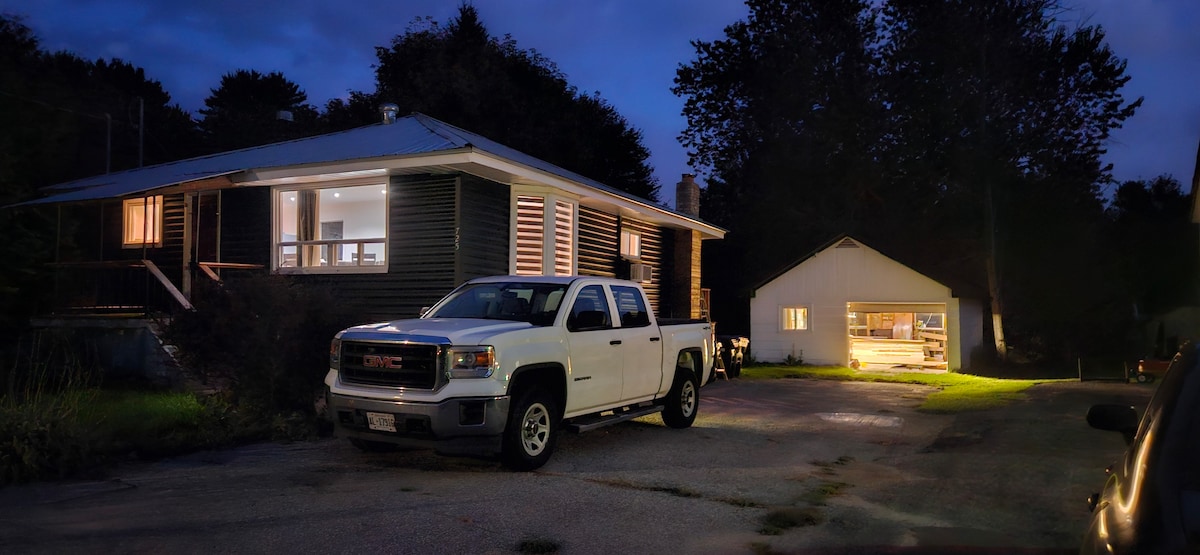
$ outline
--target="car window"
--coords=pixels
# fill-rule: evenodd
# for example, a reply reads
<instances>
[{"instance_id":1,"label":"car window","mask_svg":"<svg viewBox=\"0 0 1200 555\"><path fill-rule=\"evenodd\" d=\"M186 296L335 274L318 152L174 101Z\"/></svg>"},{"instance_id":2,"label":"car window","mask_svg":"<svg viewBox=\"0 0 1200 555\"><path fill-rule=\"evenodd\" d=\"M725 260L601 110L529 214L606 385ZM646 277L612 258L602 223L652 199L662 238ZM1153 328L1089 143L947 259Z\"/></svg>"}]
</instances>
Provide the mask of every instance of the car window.
<instances>
[{"instance_id":1,"label":"car window","mask_svg":"<svg viewBox=\"0 0 1200 555\"><path fill-rule=\"evenodd\" d=\"M603 288L599 285L590 285L582 288L578 294L572 306L567 322L567 328L571 331L587 331L612 328L612 321L611 314Z\"/></svg>"},{"instance_id":2,"label":"car window","mask_svg":"<svg viewBox=\"0 0 1200 555\"><path fill-rule=\"evenodd\" d=\"M650 325L650 318L642 296L637 288L625 286L613 286L612 290L617 306L622 327L642 327Z\"/></svg>"},{"instance_id":3,"label":"car window","mask_svg":"<svg viewBox=\"0 0 1200 555\"><path fill-rule=\"evenodd\" d=\"M540 326L551 325L556 317L566 284L489 282L466 285L453 292L447 300L428 314L427 318L470 318L524 321Z\"/></svg>"}]
</instances>

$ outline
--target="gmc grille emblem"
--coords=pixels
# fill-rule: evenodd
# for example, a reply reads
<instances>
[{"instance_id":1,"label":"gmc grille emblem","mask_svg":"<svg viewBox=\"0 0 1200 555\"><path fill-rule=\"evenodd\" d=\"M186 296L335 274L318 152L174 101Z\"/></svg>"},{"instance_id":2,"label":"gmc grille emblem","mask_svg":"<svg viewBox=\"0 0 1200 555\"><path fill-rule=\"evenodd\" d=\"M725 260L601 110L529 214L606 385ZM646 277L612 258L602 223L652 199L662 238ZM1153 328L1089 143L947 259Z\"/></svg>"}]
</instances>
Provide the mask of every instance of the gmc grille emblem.
<instances>
[{"instance_id":1,"label":"gmc grille emblem","mask_svg":"<svg viewBox=\"0 0 1200 555\"><path fill-rule=\"evenodd\" d=\"M399 356L363 355L363 367L397 369L402 369L402 362L403 358Z\"/></svg>"}]
</instances>

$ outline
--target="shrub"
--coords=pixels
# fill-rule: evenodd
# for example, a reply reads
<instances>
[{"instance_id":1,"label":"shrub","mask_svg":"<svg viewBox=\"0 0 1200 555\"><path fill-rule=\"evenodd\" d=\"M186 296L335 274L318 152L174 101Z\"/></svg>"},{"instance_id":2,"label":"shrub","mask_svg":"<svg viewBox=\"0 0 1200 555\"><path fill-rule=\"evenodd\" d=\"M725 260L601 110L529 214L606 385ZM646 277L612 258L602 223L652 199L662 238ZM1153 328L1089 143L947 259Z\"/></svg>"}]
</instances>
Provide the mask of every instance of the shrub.
<instances>
[{"instance_id":1,"label":"shrub","mask_svg":"<svg viewBox=\"0 0 1200 555\"><path fill-rule=\"evenodd\" d=\"M340 308L328 290L320 286L299 284L281 275L247 276L222 287L207 284L196 292L195 311L178 315L167 329L168 340L179 347L185 366L201 372L209 383L229 392L231 401L242 412L257 414L269 423L278 415L299 414L310 420L315 416L314 402L319 395L328 366L328 345L334 334L354 322L348 312ZM275 421L274 428L288 428Z\"/></svg>"},{"instance_id":2,"label":"shrub","mask_svg":"<svg viewBox=\"0 0 1200 555\"><path fill-rule=\"evenodd\" d=\"M83 425L76 416L80 405L87 401L87 394L75 393L40 399L34 402L17 405L7 400L0 405L0 453L0 485L24 482L45 478L68 476L94 464L94 428Z\"/></svg>"}]
</instances>

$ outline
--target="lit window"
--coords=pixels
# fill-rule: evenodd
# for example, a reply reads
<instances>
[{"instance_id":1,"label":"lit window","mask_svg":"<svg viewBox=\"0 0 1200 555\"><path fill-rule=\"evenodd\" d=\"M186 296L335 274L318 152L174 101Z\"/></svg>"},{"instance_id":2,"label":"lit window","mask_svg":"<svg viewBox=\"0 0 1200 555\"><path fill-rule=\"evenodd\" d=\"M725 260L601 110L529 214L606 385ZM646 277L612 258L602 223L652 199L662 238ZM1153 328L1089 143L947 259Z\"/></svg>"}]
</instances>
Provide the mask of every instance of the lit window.
<instances>
[{"instance_id":1,"label":"lit window","mask_svg":"<svg viewBox=\"0 0 1200 555\"><path fill-rule=\"evenodd\" d=\"M276 268L286 271L305 271L310 268L319 271L372 272L386 271L387 237L387 202L380 202L381 191L386 192L386 186L378 184L359 186L316 188L277 191L275 196L277 217L274 240L276 260Z\"/></svg>"},{"instance_id":2,"label":"lit window","mask_svg":"<svg viewBox=\"0 0 1200 555\"><path fill-rule=\"evenodd\" d=\"M622 229L620 233L620 253L623 257L633 259L641 259L641 234L637 232L626 229Z\"/></svg>"},{"instance_id":3,"label":"lit window","mask_svg":"<svg viewBox=\"0 0 1200 555\"><path fill-rule=\"evenodd\" d=\"M125 200L123 206L123 217L124 223L123 246L127 248L140 248L144 246L162 246L162 210L163 196L157 196Z\"/></svg>"},{"instance_id":4,"label":"lit window","mask_svg":"<svg viewBox=\"0 0 1200 555\"><path fill-rule=\"evenodd\" d=\"M789 330L808 330L808 307L784 307L782 310L782 329L786 331Z\"/></svg>"},{"instance_id":5,"label":"lit window","mask_svg":"<svg viewBox=\"0 0 1200 555\"><path fill-rule=\"evenodd\" d=\"M573 202L555 199L552 203L542 196L518 195L516 199L515 228L515 261L513 272L517 275L570 275L574 273L575 212L576 206Z\"/></svg>"}]
</instances>

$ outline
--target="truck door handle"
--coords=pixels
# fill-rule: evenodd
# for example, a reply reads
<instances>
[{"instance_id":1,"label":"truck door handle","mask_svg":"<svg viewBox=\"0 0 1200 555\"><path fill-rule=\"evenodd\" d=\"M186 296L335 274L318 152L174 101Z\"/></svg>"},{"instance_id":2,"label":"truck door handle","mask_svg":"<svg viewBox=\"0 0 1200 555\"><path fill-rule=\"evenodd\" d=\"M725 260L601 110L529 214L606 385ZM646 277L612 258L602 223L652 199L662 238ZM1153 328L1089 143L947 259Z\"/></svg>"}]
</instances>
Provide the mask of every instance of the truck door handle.
<instances>
[{"instance_id":1,"label":"truck door handle","mask_svg":"<svg viewBox=\"0 0 1200 555\"><path fill-rule=\"evenodd\" d=\"M660 341L660 337L652 337L649 339L651 342L655 342Z\"/></svg>"},{"instance_id":2,"label":"truck door handle","mask_svg":"<svg viewBox=\"0 0 1200 555\"><path fill-rule=\"evenodd\" d=\"M619 345L623 342L620 340L612 340L608 343L611 345Z\"/></svg>"}]
</instances>

